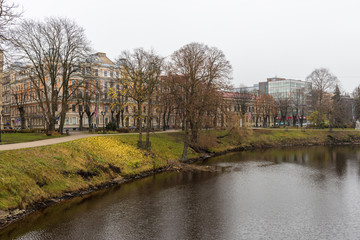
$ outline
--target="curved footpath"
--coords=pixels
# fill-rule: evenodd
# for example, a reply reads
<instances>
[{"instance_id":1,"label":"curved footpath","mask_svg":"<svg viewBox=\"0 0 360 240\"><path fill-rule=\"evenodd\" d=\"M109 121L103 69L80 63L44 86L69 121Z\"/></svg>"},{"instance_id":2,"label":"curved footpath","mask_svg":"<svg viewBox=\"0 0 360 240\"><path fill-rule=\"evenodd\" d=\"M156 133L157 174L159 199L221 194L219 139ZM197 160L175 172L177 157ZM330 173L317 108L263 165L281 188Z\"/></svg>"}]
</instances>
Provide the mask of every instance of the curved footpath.
<instances>
[{"instance_id":1,"label":"curved footpath","mask_svg":"<svg viewBox=\"0 0 360 240\"><path fill-rule=\"evenodd\" d=\"M120 135L139 134L137 133L129 133L107 134L94 134L79 132L71 132L69 136L57 138L54 138L43 140L28 142L9 144L0 145L0 151L11 150L21 149L28 148L38 147L50 145L67 142L79 139L90 137L105 136L116 135ZM175 132L180 130L170 130L166 131L156 132L157 133L162 133Z\"/></svg>"}]
</instances>

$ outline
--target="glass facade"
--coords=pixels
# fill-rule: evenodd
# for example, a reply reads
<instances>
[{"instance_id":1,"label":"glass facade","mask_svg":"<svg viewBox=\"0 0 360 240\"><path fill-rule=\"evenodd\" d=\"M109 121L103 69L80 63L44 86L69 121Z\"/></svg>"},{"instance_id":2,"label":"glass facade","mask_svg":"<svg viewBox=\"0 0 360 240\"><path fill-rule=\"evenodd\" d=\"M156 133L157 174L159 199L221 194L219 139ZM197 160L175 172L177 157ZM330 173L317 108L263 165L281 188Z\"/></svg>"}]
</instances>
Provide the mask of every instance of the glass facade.
<instances>
[{"instance_id":1,"label":"glass facade","mask_svg":"<svg viewBox=\"0 0 360 240\"><path fill-rule=\"evenodd\" d=\"M299 80L287 79L268 79L268 94L272 96L276 99L286 98L290 98L300 90L302 90L305 94L309 92L310 90L310 85L308 82Z\"/></svg>"}]
</instances>

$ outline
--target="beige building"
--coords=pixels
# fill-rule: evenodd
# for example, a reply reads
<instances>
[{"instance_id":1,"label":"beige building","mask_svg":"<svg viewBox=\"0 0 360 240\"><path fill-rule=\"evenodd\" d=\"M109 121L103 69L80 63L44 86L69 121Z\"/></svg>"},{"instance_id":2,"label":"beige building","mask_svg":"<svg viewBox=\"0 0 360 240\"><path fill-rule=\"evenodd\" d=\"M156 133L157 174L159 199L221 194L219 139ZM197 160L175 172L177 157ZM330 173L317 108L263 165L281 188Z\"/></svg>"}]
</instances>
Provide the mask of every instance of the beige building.
<instances>
[{"instance_id":1,"label":"beige building","mask_svg":"<svg viewBox=\"0 0 360 240\"><path fill-rule=\"evenodd\" d=\"M102 127L112 121L117 122L117 125L127 127L136 126L136 108L134 103L128 97L122 100L127 102L122 111L114 104L114 100L110 95L111 89L118 91L121 87L118 80L121 74L121 70L103 53L98 52L89 56L87 60L78 67L70 80L68 110L65 118L64 129L74 130L78 130L82 124L82 129L87 129L91 126L98 127ZM20 128L23 120L25 128L45 128L45 124L44 113L40 107L32 80L30 78L31 68L20 64L14 64L11 69L6 71L4 75L2 90L2 96L4 112L4 119L3 123L5 128ZM60 98L56 115L57 123L55 128L59 128L59 116L61 109L61 105ZM159 117L154 116L153 123L154 126L160 125ZM23 108L25 115L22 121L20 112ZM145 116L146 112L146 105L142 111ZM56 85L60 86L61 80L60 78ZM158 110L154 108L154 114Z\"/></svg>"},{"instance_id":2,"label":"beige building","mask_svg":"<svg viewBox=\"0 0 360 240\"><path fill-rule=\"evenodd\" d=\"M2 130L3 126L3 121L4 123L2 113L3 113L2 110L3 110L2 106L3 104L2 100L3 90L3 51L0 51L0 126Z\"/></svg>"}]
</instances>

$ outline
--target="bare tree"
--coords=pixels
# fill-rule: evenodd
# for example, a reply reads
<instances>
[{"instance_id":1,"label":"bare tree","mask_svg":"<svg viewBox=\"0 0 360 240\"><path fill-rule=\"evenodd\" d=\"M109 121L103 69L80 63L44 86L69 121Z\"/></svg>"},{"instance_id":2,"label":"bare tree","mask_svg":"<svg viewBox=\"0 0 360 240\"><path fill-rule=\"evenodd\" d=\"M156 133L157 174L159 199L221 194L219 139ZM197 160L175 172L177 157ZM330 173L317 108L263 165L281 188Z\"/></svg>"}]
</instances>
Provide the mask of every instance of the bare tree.
<instances>
[{"instance_id":1,"label":"bare tree","mask_svg":"<svg viewBox=\"0 0 360 240\"><path fill-rule=\"evenodd\" d=\"M306 77L306 81L311 82L313 95L316 96L316 103L315 110L319 110L320 112L324 112L321 109L324 97L324 94L329 91L332 91L338 81L337 77L331 73L328 69L324 68L318 68L320 69L315 69L310 75Z\"/></svg>"},{"instance_id":2,"label":"bare tree","mask_svg":"<svg viewBox=\"0 0 360 240\"><path fill-rule=\"evenodd\" d=\"M336 85L335 88L334 94L331 99L332 99L332 102L331 111L329 111L329 117L328 117L330 121L330 127L344 127L344 126L346 122L346 114L345 109L346 109L341 93L340 89L338 85Z\"/></svg>"},{"instance_id":3,"label":"bare tree","mask_svg":"<svg viewBox=\"0 0 360 240\"><path fill-rule=\"evenodd\" d=\"M245 126L244 125L247 110L252 99L252 95L245 89L240 88L238 92L236 92L235 98L236 110L239 114L240 112L241 121L241 125Z\"/></svg>"},{"instance_id":4,"label":"bare tree","mask_svg":"<svg viewBox=\"0 0 360 240\"><path fill-rule=\"evenodd\" d=\"M122 83L122 79L119 77L114 80L118 83L116 87L110 88L110 90L109 94L112 100L111 106L112 108L116 113L116 127L120 127L120 121L123 128L125 126L124 122L125 118L125 111L128 106L129 106L127 93L126 95L127 90Z\"/></svg>"},{"instance_id":5,"label":"bare tree","mask_svg":"<svg viewBox=\"0 0 360 240\"><path fill-rule=\"evenodd\" d=\"M265 127L269 127L270 125L272 115L273 116L276 106L276 104L272 96L270 95L262 94L261 96L256 99L256 101L255 105L257 109L259 117L260 115L263 121L262 126Z\"/></svg>"},{"instance_id":6,"label":"bare tree","mask_svg":"<svg viewBox=\"0 0 360 240\"><path fill-rule=\"evenodd\" d=\"M13 86L11 90L11 95L13 98L15 102L17 109L18 110L20 115L21 129L25 129L26 127L26 122L25 113L26 115L25 109L25 105L29 96L28 93L27 89L21 85L16 85L18 86ZM19 88L20 86L20 90Z\"/></svg>"},{"instance_id":7,"label":"bare tree","mask_svg":"<svg viewBox=\"0 0 360 240\"><path fill-rule=\"evenodd\" d=\"M354 116L356 120L360 120L360 84L359 86L355 88L353 92L354 102Z\"/></svg>"},{"instance_id":8,"label":"bare tree","mask_svg":"<svg viewBox=\"0 0 360 240\"><path fill-rule=\"evenodd\" d=\"M207 115L214 110L214 105L218 105L218 101L213 100L221 98L219 90L227 87L232 68L222 51L216 48L211 48L203 44L195 43L191 43L184 46L172 54L171 59L171 65L169 75L178 79L178 87L183 96L177 96L182 98L183 116L183 124L185 132L184 137L184 144L182 160L187 159L187 152L189 145L190 129L191 131L191 144L197 143L198 132L201 127L201 123L202 117Z\"/></svg>"},{"instance_id":9,"label":"bare tree","mask_svg":"<svg viewBox=\"0 0 360 240\"><path fill-rule=\"evenodd\" d=\"M169 81L172 80L164 75L160 80L157 95L158 100L157 103L159 118L159 129L160 127L161 120L162 118L163 127L162 125L164 132L170 125L170 116L172 112L176 111L176 113L180 113L180 106L178 101L176 101L175 96L177 95L175 91L175 87L172 85L173 81Z\"/></svg>"},{"instance_id":10,"label":"bare tree","mask_svg":"<svg viewBox=\"0 0 360 240\"><path fill-rule=\"evenodd\" d=\"M306 107L305 97L306 97L304 89L298 88L300 89L296 89L293 91L291 93L290 103L293 121L293 126L296 126L297 123L299 120L301 128L303 126L304 114Z\"/></svg>"},{"instance_id":11,"label":"bare tree","mask_svg":"<svg viewBox=\"0 0 360 240\"><path fill-rule=\"evenodd\" d=\"M10 3L6 0L0 0L0 47L2 51L4 48L3 43L9 39L8 34L8 28L14 24L16 19L17 19L21 16L21 12L17 12L16 10L19 6L13 3Z\"/></svg>"},{"instance_id":12,"label":"bare tree","mask_svg":"<svg viewBox=\"0 0 360 240\"><path fill-rule=\"evenodd\" d=\"M75 103L74 107L78 106L79 122L79 130L82 131L83 127L83 120L85 113L88 119L88 123L89 131L93 130L92 129L92 118L95 113L96 98L101 92L98 83L97 85L97 81L90 76L83 76L83 80L72 80L73 84L69 87L71 89L72 93L70 96L69 102L75 101L73 102Z\"/></svg>"},{"instance_id":13,"label":"bare tree","mask_svg":"<svg viewBox=\"0 0 360 240\"><path fill-rule=\"evenodd\" d=\"M89 43L85 36L84 29L80 27L74 22L65 18L49 18L42 22L33 20L25 20L21 22L19 26L11 31L10 36L11 43L17 53L18 59L26 63L31 65L30 78L32 83L35 88L38 102L45 117L47 130L50 135L55 129L57 114L60 118L59 131L62 132L65 121L65 117L68 110L69 90L69 83L70 79L76 70L79 62L83 62L89 52ZM61 104L61 110L59 111L58 106L59 100Z\"/></svg>"},{"instance_id":14,"label":"bare tree","mask_svg":"<svg viewBox=\"0 0 360 240\"><path fill-rule=\"evenodd\" d=\"M150 142L150 135L151 123L153 116L153 98L155 94L155 91L159 84L160 80L160 76L162 71L163 63L163 58L157 55L152 51L151 51L147 53L147 68L146 75L147 73L146 80L147 103L147 110L148 110L146 119L147 123L146 130L146 146L145 146L147 150L150 150L151 143Z\"/></svg>"},{"instance_id":15,"label":"bare tree","mask_svg":"<svg viewBox=\"0 0 360 240\"><path fill-rule=\"evenodd\" d=\"M281 121L282 122L285 127L287 123L286 119L289 113L291 103L290 101L290 97L286 96L284 96L276 99L279 110L280 111Z\"/></svg>"},{"instance_id":16,"label":"bare tree","mask_svg":"<svg viewBox=\"0 0 360 240\"><path fill-rule=\"evenodd\" d=\"M148 52L140 48L135 50L131 53L127 51L122 52L117 61L117 65L121 67L122 71L120 84L122 84L124 90L123 94L131 98L136 103L136 111L135 116L137 123L137 128L139 132L138 147L143 148L142 139L142 131L144 118L146 111L146 106L144 106L145 102L148 101L148 114L147 118L150 122L149 107L151 112L151 98L160 74L160 66L157 61L157 58L162 59L157 56L151 51Z\"/></svg>"}]
</instances>

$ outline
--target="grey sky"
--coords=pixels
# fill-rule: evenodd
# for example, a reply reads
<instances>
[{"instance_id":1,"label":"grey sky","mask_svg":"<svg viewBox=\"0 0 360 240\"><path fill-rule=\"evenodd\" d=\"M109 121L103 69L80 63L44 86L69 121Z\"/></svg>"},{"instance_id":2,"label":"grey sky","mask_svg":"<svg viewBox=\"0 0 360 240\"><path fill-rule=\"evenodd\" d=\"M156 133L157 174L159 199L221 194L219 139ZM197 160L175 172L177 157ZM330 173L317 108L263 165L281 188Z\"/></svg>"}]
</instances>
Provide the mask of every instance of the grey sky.
<instances>
[{"instance_id":1,"label":"grey sky","mask_svg":"<svg viewBox=\"0 0 360 240\"><path fill-rule=\"evenodd\" d=\"M360 82L360 1L356 0L183 0L133 0L129 1L103 0L13 0L25 9L24 17L42 19L47 16L66 16L75 20L86 29L87 36L92 43L92 47L97 51L106 52L109 57L113 59L123 50L130 50L137 47L142 47L146 49L154 48L161 56L167 56L184 45L191 42L200 42L222 49L233 66L233 83L236 87L240 84L250 85L274 76L304 80L315 68L326 67L340 79L343 89L350 93Z\"/></svg>"}]
</instances>

